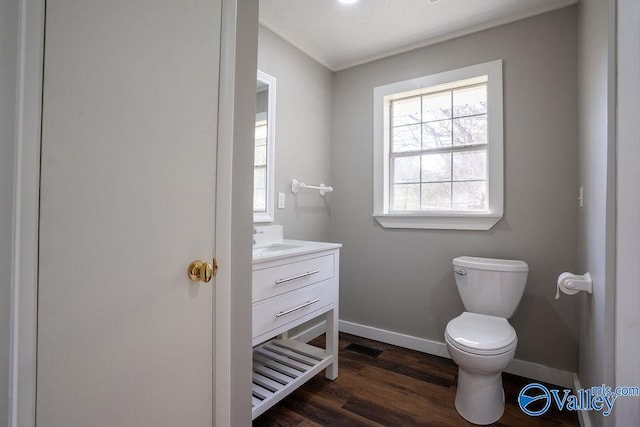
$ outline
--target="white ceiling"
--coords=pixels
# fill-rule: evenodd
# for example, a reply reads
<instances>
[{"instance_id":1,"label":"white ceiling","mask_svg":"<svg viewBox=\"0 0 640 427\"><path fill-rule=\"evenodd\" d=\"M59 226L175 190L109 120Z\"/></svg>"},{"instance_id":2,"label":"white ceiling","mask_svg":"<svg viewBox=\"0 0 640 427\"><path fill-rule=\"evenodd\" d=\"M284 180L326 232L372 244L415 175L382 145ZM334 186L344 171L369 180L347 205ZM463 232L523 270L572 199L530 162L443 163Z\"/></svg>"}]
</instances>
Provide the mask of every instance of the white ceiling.
<instances>
[{"instance_id":1,"label":"white ceiling","mask_svg":"<svg viewBox=\"0 0 640 427\"><path fill-rule=\"evenodd\" d=\"M344 5L335 0L260 0L260 23L322 64L334 71L448 39L532 16L577 3L579 0L361 0L351 5Z\"/></svg>"}]
</instances>

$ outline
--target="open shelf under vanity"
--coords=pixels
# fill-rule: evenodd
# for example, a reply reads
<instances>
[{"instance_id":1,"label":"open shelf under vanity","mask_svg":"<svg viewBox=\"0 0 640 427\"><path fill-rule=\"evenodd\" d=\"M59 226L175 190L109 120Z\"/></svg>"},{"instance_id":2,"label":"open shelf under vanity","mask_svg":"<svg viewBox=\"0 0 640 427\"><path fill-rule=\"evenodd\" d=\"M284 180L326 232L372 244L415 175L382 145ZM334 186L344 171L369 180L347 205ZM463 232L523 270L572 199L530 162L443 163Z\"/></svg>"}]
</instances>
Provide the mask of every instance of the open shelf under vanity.
<instances>
[{"instance_id":1,"label":"open shelf under vanity","mask_svg":"<svg viewBox=\"0 0 640 427\"><path fill-rule=\"evenodd\" d=\"M320 348L289 339L275 339L254 348L253 355L252 415L254 419L281 400L318 373L329 366L333 361L334 355Z\"/></svg>"}]
</instances>

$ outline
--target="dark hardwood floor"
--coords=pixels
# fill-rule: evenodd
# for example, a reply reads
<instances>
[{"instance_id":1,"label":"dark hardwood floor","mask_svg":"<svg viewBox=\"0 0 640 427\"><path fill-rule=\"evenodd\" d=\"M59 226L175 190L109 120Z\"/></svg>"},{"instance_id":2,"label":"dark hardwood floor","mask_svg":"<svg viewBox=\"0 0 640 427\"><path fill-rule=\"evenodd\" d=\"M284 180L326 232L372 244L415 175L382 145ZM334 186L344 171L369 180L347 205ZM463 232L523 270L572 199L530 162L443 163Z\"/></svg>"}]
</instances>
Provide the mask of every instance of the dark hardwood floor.
<instances>
[{"instance_id":1,"label":"dark hardwood floor","mask_svg":"<svg viewBox=\"0 0 640 427\"><path fill-rule=\"evenodd\" d=\"M340 333L339 374L337 381L330 381L324 378L324 372L319 374L254 421L253 426L468 426L473 426L457 414L454 405L458 367L451 360L397 347L379 342ZM510 374L503 374L503 383L507 402L504 415L495 426L579 426L576 412L558 410L553 407L541 417L530 417L523 413L517 403L517 395L523 387L533 381ZM310 343L324 347L324 337L320 337ZM381 351L378 355L365 354L367 348Z\"/></svg>"}]
</instances>

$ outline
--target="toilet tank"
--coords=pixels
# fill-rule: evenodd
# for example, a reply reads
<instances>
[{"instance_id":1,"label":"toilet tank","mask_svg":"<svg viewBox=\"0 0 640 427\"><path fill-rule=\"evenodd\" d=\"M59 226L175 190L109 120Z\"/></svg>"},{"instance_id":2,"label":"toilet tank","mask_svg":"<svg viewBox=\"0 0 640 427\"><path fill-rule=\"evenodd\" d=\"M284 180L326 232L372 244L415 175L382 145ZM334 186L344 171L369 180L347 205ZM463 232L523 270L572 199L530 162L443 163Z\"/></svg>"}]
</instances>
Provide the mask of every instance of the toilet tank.
<instances>
[{"instance_id":1,"label":"toilet tank","mask_svg":"<svg viewBox=\"0 0 640 427\"><path fill-rule=\"evenodd\" d=\"M524 261L472 257L464 256L453 259L453 269L457 287L466 311L474 313L510 318L514 313L523 295L528 273L528 266Z\"/></svg>"}]
</instances>

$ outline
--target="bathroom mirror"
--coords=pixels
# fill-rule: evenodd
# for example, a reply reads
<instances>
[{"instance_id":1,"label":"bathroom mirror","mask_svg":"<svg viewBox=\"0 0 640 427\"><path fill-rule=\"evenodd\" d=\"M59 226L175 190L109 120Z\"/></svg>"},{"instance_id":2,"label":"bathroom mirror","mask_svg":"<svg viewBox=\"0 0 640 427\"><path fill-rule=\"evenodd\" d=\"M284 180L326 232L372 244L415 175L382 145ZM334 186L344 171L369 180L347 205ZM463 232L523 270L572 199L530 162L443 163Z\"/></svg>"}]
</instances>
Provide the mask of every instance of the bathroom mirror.
<instances>
[{"instance_id":1,"label":"bathroom mirror","mask_svg":"<svg viewBox=\"0 0 640 427\"><path fill-rule=\"evenodd\" d=\"M275 111L276 79L258 69L257 76L256 115L255 128L254 186L254 195L253 204L254 222L274 222L274 205L275 141Z\"/></svg>"}]
</instances>

